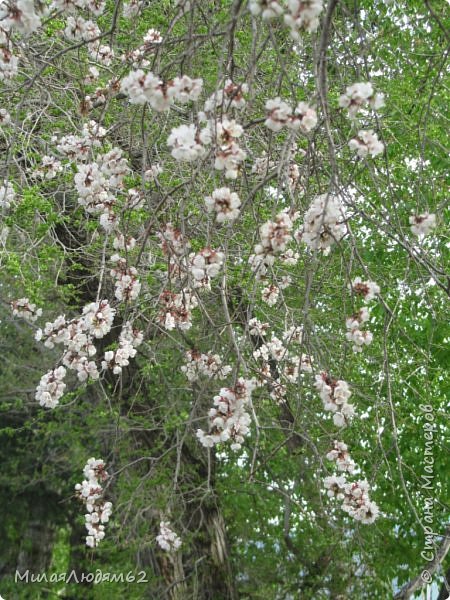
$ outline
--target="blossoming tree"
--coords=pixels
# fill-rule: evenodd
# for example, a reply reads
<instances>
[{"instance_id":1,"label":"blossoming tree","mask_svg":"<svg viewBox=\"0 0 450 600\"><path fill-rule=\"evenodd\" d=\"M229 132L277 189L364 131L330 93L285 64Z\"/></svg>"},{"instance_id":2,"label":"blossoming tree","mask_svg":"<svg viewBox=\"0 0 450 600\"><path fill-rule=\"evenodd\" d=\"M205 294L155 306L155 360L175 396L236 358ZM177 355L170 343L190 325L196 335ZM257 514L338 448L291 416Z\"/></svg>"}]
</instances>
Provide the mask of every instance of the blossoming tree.
<instances>
[{"instance_id":1,"label":"blossoming tree","mask_svg":"<svg viewBox=\"0 0 450 600\"><path fill-rule=\"evenodd\" d=\"M2 168L0 194L1 324L4 342L1 457L5 467L4 499L17 494L17 503L3 505L0 571L7 589L26 599L30 589L11 579L16 570L142 571L146 582L103 579L103 585L56 580L55 593L72 598L130 597L186 599L407 598L433 581L446 595L445 564L449 540L443 444L449 337L446 306L450 292L445 177L446 48L449 38L442 4L430 1L308 0L115 0L4 0L0 10L0 51Z\"/></svg>"}]
</instances>

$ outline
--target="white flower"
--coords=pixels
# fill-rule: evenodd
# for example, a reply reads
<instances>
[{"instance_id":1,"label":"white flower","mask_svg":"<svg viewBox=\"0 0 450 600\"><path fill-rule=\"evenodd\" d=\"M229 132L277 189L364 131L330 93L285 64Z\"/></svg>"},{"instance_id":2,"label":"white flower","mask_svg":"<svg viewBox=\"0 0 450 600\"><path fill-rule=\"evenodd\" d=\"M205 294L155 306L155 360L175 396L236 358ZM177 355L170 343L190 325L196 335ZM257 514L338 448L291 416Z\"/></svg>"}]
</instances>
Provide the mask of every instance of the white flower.
<instances>
[{"instance_id":1,"label":"white flower","mask_svg":"<svg viewBox=\"0 0 450 600\"><path fill-rule=\"evenodd\" d=\"M182 544L181 539L174 533L170 527L170 521L160 521L160 532L156 539L160 547L167 552L174 552L178 550Z\"/></svg>"},{"instance_id":2,"label":"white flower","mask_svg":"<svg viewBox=\"0 0 450 600\"><path fill-rule=\"evenodd\" d=\"M4 208L8 209L14 201L16 195L13 187L11 183L4 181L3 185L0 188L0 209Z\"/></svg>"},{"instance_id":3,"label":"white flower","mask_svg":"<svg viewBox=\"0 0 450 600\"><path fill-rule=\"evenodd\" d=\"M30 322L35 322L42 314L42 308L36 308L35 304L30 302L28 298L21 298L11 302L12 311L14 316L19 316Z\"/></svg>"},{"instance_id":4,"label":"white flower","mask_svg":"<svg viewBox=\"0 0 450 600\"><path fill-rule=\"evenodd\" d=\"M339 99L339 106L343 108L347 108L350 117L354 118L360 109L366 105L370 106L375 110L376 110L384 106L384 95L380 93L375 93L371 83L355 83L347 88L345 93Z\"/></svg>"},{"instance_id":5,"label":"white flower","mask_svg":"<svg viewBox=\"0 0 450 600\"><path fill-rule=\"evenodd\" d=\"M264 20L269 20L277 17L283 14L283 7L280 5L279 0L250 0L249 5L249 9L252 14L256 16L261 15Z\"/></svg>"},{"instance_id":6,"label":"white flower","mask_svg":"<svg viewBox=\"0 0 450 600\"><path fill-rule=\"evenodd\" d=\"M316 31L319 25L319 20L318 18L323 9L323 0L287 0L288 12L284 17L285 24L289 26L290 28L291 37L295 40L299 40L299 30L302 29L308 32L312 32Z\"/></svg>"},{"instance_id":7,"label":"white flower","mask_svg":"<svg viewBox=\"0 0 450 600\"><path fill-rule=\"evenodd\" d=\"M61 366L45 374L41 379L36 391L35 398L39 401L40 405L49 408L54 408L59 404L59 400L62 396L67 385L63 381L66 374L66 369Z\"/></svg>"},{"instance_id":8,"label":"white flower","mask_svg":"<svg viewBox=\"0 0 450 600\"><path fill-rule=\"evenodd\" d=\"M323 194L314 199L304 217L304 221L303 230L300 234L300 238L304 242L312 249L328 250L332 244L342 239L346 232L344 212L340 197L328 194Z\"/></svg>"},{"instance_id":9,"label":"white flower","mask_svg":"<svg viewBox=\"0 0 450 600\"><path fill-rule=\"evenodd\" d=\"M202 157L206 154L206 150L205 145L209 144L211 140L209 130L204 129L200 130L193 124L189 125L182 125L173 129L172 130L167 140L167 145L172 148L171 155L177 160L190 162L198 159Z\"/></svg>"},{"instance_id":10,"label":"white flower","mask_svg":"<svg viewBox=\"0 0 450 600\"><path fill-rule=\"evenodd\" d=\"M424 213L417 215L411 215L409 218L409 222L411 226L411 232L418 236L423 235L427 235L431 230L435 228L436 224L436 215L432 213Z\"/></svg>"},{"instance_id":11,"label":"white flower","mask_svg":"<svg viewBox=\"0 0 450 600\"><path fill-rule=\"evenodd\" d=\"M363 281L360 277L356 277L348 287L351 290L356 294L363 296L365 302L368 302L376 297L380 292L380 288L375 282L371 281Z\"/></svg>"},{"instance_id":12,"label":"white flower","mask_svg":"<svg viewBox=\"0 0 450 600\"><path fill-rule=\"evenodd\" d=\"M241 206L241 202L237 193L233 192L227 187L225 187L214 190L211 196L205 198L205 202L208 212L216 212L216 220L218 223L222 223L226 221L233 221L240 215L239 207Z\"/></svg>"},{"instance_id":13,"label":"white flower","mask_svg":"<svg viewBox=\"0 0 450 600\"><path fill-rule=\"evenodd\" d=\"M85 526L88 534L86 537L86 546L94 548L105 536L105 528L103 524L108 522L112 512L112 503L103 501L103 491L101 483L107 480L109 476L105 468L104 461L100 459L90 458L83 469L83 473L86 478L81 484L76 484L75 489L77 496L85 505L88 512L85 515Z\"/></svg>"},{"instance_id":14,"label":"white flower","mask_svg":"<svg viewBox=\"0 0 450 600\"><path fill-rule=\"evenodd\" d=\"M378 140L377 135L371 130L366 131L362 130L358 132L358 136L349 141L348 145L351 150L355 150L359 156L363 158L367 156L368 154L374 157L383 152L384 150L384 144Z\"/></svg>"}]
</instances>

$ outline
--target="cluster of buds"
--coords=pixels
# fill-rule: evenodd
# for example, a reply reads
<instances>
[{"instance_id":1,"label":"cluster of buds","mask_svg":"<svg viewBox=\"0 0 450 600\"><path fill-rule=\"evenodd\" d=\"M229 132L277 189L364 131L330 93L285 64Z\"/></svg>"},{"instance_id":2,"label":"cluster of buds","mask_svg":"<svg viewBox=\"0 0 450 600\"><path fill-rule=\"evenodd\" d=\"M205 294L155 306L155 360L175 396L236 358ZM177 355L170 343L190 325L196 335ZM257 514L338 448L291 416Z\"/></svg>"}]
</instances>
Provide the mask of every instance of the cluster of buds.
<instances>
[{"instance_id":1,"label":"cluster of buds","mask_svg":"<svg viewBox=\"0 0 450 600\"><path fill-rule=\"evenodd\" d=\"M323 402L324 410L329 411L333 413L333 422L338 427L344 427L351 419L355 413L354 406L348 402L351 394L348 383L343 380L338 380L331 378L327 372L322 372L315 377L315 387L319 394Z\"/></svg>"},{"instance_id":2,"label":"cluster of buds","mask_svg":"<svg viewBox=\"0 0 450 600\"><path fill-rule=\"evenodd\" d=\"M299 30L303 30L308 32L312 32L316 31L319 25L319 17L323 9L323 0L287 0L288 12L284 17L285 24L290 28L291 37L295 40L300 40Z\"/></svg>"},{"instance_id":3,"label":"cluster of buds","mask_svg":"<svg viewBox=\"0 0 450 600\"><path fill-rule=\"evenodd\" d=\"M85 515L85 524L88 534L86 537L86 545L92 548L96 547L105 536L105 528L104 524L108 522L112 512L112 503L103 501L103 492L102 483L106 481L109 476L105 468L104 462L100 459L90 458L84 467L83 474L85 478L81 484L76 484L75 489L77 497L85 504L87 511Z\"/></svg>"},{"instance_id":4,"label":"cluster of buds","mask_svg":"<svg viewBox=\"0 0 450 600\"><path fill-rule=\"evenodd\" d=\"M265 105L266 111L266 117L265 126L275 132L280 132L284 126L293 131L300 131L306 134L313 129L317 124L317 112L304 102L300 102L294 110L288 104L277 97L277 98L268 100Z\"/></svg>"},{"instance_id":5,"label":"cluster of buds","mask_svg":"<svg viewBox=\"0 0 450 600\"><path fill-rule=\"evenodd\" d=\"M49 180L55 178L57 174L63 171L63 166L59 160L52 156L43 156L39 168L33 171L33 177L40 179L45 179Z\"/></svg>"},{"instance_id":6,"label":"cluster of buds","mask_svg":"<svg viewBox=\"0 0 450 600\"><path fill-rule=\"evenodd\" d=\"M122 62L130 63L135 68L139 67L144 68L150 66L150 62L147 57L155 52L157 46L161 44L164 39L159 31L152 28L148 30L143 39L143 44L137 48L125 54L121 57Z\"/></svg>"},{"instance_id":7,"label":"cluster of buds","mask_svg":"<svg viewBox=\"0 0 450 600\"><path fill-rule=\"evenodd\" d=\"M213 402L214 406L210 410L208 414L210 423L209 433L205 433L201 428L197 430L197 437L203 446L208 447L212 447L217 444L231 440L231 449L236 451L240 449L246 435L248 435L251 419L247 409L251 401L251 395L256 383L252 380L245 380L241 378L234 388L222 388L217 396L215 396Z\"/></svg>"},{"instance_id":8,"label":"cluster of buds","mask_svg":"<svg viewBox=\"0 0 450 600\"><path fill-rule=\"evenodd\" d=\"M45 347L52 348L57 344L64 344L65 352L62 359L64 366L77 372L78 379L84 383L90 376L93 380L100 378L95 362L88 359L97 353L93 342L94 338L103 338L111 329L116 309L111 308L107 300L103 300L97 303L91 303L84 307L82 317L67 321L63 315L58 316L55 321L46 323L44 330L40 329L36 332L35 339L43 342ZM61 373L60 381L65 375L65 369L61 366L43 377L37 391L37 396L39 400L43 399L42 405L53 408L57 405L57 401L62 394L65 384L57 385L54 379L56 373ZM49 375L53 386L52 399L41 395L42 386L47 382L43 380Z\"/></svg>"},{"instance_id":9,"label":"cluster of buds","mask_svg":"<svg viewBox=\"0 0 450 600\"><path fill-rule=\"evenodd\" d=\"M42 314L42 309L36 307L36 304L30 302L28 298L21 298L11 302L12 312L13 316L17 316L21 317L30 322L35 322Z\"/></svg>"},{"instance_id":10,"label":"cluster of buds","mask_svg":"<svg viewBox=\"0 0 450 600\"><path fill-rule=\"evenodd\" d=\"M362 480L348 483L344 475L337 476L333 475L325 478L324 482L328 497L342 501L342 509L356 520L364 524L370 524L374 522L379 515L379 509L376 503L370 500L369 494L370 486L366 480Z\"/></svg>"},{"instance_id":11,"label":"cluster of buds","mask_svg":"<svg viewBox=\"0 0 450 600\"><path fill-rule=\"evenodd\" d=\"M261 294L262 301L266 303L269 306L275 306L278 302L280 291L279 287L273 284L269 284L269 285L263 288Z\"/></svg>"},{"instance_id":12,"label":"cluster of buds","mask_svg":"<svg viewBox=\"0 0 450 600\"><path fill-rule=\"evenodd\" d=\"M283 333L283 340L279 339L276 335L272 334L270 341L263 342L253 353L253 357L257 360L263 361L258 371L260 382L269 384L271 389L271 397L278 402L283 402L287 391L286 386L287 383L297 383L300 373L312 373L313 357L307 354L291 350L287 347L288 345L302 342L302 330L298 327L294 327ZM251 324L251 331L257 332L262 337L266 334L265 324L253 321ZM275 380L270 364L277 363L276 373L280 376Z\"/></svg>"},{"instance_id":13,"label":"cluster of buds","mask_svg":"<svg viewBox=\"0 0 450 600\"><path fill-rule=\"evenodd\" d=\"M280 0L250 0L249 5L249 9L252 14L256 16L262 15L263 20L270 20L277 17L281 16L283 14L284 10L279 1Z\"/></svg>"},{"instance_id":14,"label":"cluster of buds","mask_svg":"<svg viewBox=\"0 0 450 600\"><path fill-rule=\"evenodd\" d=\"M262 15L263 20L270 20L284 15L284 22L289 27L291 37L295 40L299 39L301 30L309 32L315 32L319 25L319 17L323 9L323 0L287 0L286 13L283 4L278 0L250 0L249 7L250 12L256 16Z\"/></svg>"},{"instance_id":15,"label":"cluster of buds","mask_svg":"<svg viewBox=\"0 0 450 600\"><path fill-rule=\"evenodd\" d=\"M16 194L14 189L11 183L6 180L0 188L0 209L2 208L9 209L14 201Z\"/></svg>"}]
</instances>

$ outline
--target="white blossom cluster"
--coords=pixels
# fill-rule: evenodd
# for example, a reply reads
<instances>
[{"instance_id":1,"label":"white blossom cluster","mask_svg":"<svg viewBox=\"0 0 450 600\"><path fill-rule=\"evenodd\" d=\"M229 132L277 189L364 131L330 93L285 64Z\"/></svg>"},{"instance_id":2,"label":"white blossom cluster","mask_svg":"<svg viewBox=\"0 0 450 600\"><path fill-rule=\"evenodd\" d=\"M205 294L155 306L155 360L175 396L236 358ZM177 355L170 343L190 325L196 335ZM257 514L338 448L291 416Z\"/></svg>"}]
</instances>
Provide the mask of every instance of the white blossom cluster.
<instances>
[{"instance_id":1,"label":"white blossom cluster","mask_svg":"<svg viewBox=\"0 0 450 600\"><path fill-rule=\"evenodd\" d=\"M347 382L343 380L338 380L331 378L327 372L322 372L315 377L315 387L319 394L323 402L324 410L329 411L333 413L333 422L338 427L343 427L351 420L355 413L354 405L348 402L351 392Z\"/></svg>"},{"instance_id":2,"label":"white blossom cluster","mask_svg":"<svg viewBox=\"0 0 450 600\"><path fill-rule=\"evenodd\" d=\"M269 285L263 288L261 293L261 297L262 301L266 303L269 306L275 306L278 302L280 291L279 287L273 284L269 284Z\"/></svg>"},{"instance_id":3,"label":"white blossom cluster","mask_svg":"<svg viewBox=\"0 0 450 600\"><path fill-rule=\"evenodd\" d=\"M119 256L118 254L114 254L110 259L114 266L109 273L116 279L115 288L115 295L116 299L122 302L130 302L136 300L139 294L141 288L141 284L138 278L138 273L136 268L128 265L127 259ZM119 239L119 245L121 241L120 236L114 239ZM124 244L127 243L123 239Z\"/></svg>"},{"instance_id":4,"label":"white blossom cluster","mask_svg":"<svg viewBox=\"0 0 450 600\"><path fill-rule=\"evenodd\" d=\"M409 221L411 228L412 233L418 236L424 236L428 234L431 230L435 228L436 224L436 215L432 213L424 213L417 215L412 215L409 217Z\"/></svg>"},{"instance_id":5,"label":"white blossom cluster","mask_svg":"<svg viewBox=\"0 0 450 600\"><path fill-rule=\"evenodd\" d=\"M356 464L350 456L347 445L343 442L340 442L335 440L333 444L333 448L327 453L326 458L331 461L335 462L338 469L340 471L351 473L353 473L356 467Z\"/></svg>"},{"instance_id":6,"label":"white blossom cluster","mask_svg":"<svg viewBox=\"0 0 450 600\"><path fill-rule=\"evenodd\" d=\"M235 109L239 110L245 108L246 102L244 95L248 92L248 86L246 83L240 84L235 84L230 80L226 80L223 88L217 91L207 99L204 105L204 112L208 114L212 113L219 107L225 112L231 109Z\"/></svg>"},{"instance_id":7,"label":"white blossom cluster","mask_svg":"<svg viewBox=\"0 0 450 600\"><path fill-rule=\"evenodd\" d=\"M110 152L99 156L96 162L77 165L78 172L74 179L78 195L78 201L89 214L100 214L100 223L106 232L110 232L117 228L120 222L114 211L116 201L115 194L123 188L123 180L129 171L127 160L123 157L121 149L114 148ZM137 208L141 205L137 201L132 207L129 202L130 208Z\"/></svg>"},{"instance_id":8,"label":"white blossom cluster","mask_svg":"<svg viewBox=\"0 0 450 600\"><path fill-rule=\"evenodd\" d=\"M35 304L30 302L28 298L21 298L11 302L12 312L13 316L17 316L21 317L30 322L35 322L42 314L42 308L37 308Z\"/></svg>"},{"instance_id":9,"label":"white blossom cluster","mask_svg":"<svg viewBox=\"0 0 450 600\"><path fill-rule=\"evenodd\" d=\"M63 380L66 374L66 369L61 366L50 371L41 377L40 382L36 390L35 399L39 401L40 405L47 408L55 408L59 403L59 399L63 396L66 385Z\"/></svg>"},{"instance_id":10,"label":"white blossom cluster","mask_svg":"<svg viewBox=\"0 0 450 600\"><path fill-rule=\"evenodd\" d=\"M190 246L190 242L186 240L181 231L174 227L170 222L165 225L163 230L157 234L160 241L160 246L163 253L169 260L168 268L170 277L174 277L180 275L185 269L185 262L182 260L184 255L189 251Z\"/></svg>"},{"instance_id":11,"label":"white blossom cluster","mask_svg":"<svg viewBox=\"0 0 450 600\"><path fill-rule=\"evenodd\" d=\"M52 156L43 156L39 168L34 170L33 175L36 178L49 180L55 178L57 174L63 171L63 167L61 162Z\"/></svg>"},{"instance_id":12,"label":"white blossom cluster","mask_svg":"<svg viewBox=\"0 0 450 600\"><path fill-rule=\"evenodd\" d=\"M312 32L316 31L319 25L319 17L323 10L323 0L287 0L286 5L286 13L284 7L279 0L250 0L249 7L250 12L256 16L261 15L264 20L269 20L284 15L284 22L290 29L291 36L295 41L300 38L299 31L303 30L308 32Z\"/></svg>"},{"instance_id":13,"label":"white blossom cluster","mask_svg":"<svg viewBox=\"0 0 450 600\"><path fill-rule=\"evenodd\" d=\"M14 30L25 35L28 35L36 31L41 25L41 18L42 14L37 14L34 0L11 0L7 2L3 1L0 5L0 21L3 32L10 32Z\"/></svg>"},{"instance_id":14,"label":"white blossom cluster","mask_svg":"<svg viewBox=\"0 0 450 600\"><path fill-rule=\"evenodd\" d=\"M232 367L228 365L223 365L223 362L221 358L218 354L207 353L203 353L197 350L193 349L185 352L186 362L181 368L181 370L190 382L195 381L201 376L205 376L209 378L223 379L232 371Z\"/></svg>"},{"instance_id":15,"label":"white blossom cluster","mask_svg":"<svg viewBox=\"0 0 450 600\"><path fill-rule=\"evenodd\" d=\"M280 16L283 14L284 10L279 1L280 0L250 0L249 5L249 9L252 14L256 16L261 15L264 20L269 20Z\"/></svg>"},{"instance_id":16,"label":"white blossom cluster","mask_svg":"<svg viewBox=\"0 0 450 600\"><path fill-rule=\"evenodd\" d=\"M234 388L222 388L219 393L213 400L214 405L210 410L208 414L210 423L209 433L205 433L202 429L198 429L196 435L202 445L206 447L212 447L217 444L231 440L231 449L235 451L240 450L245 438L250 432L251 417L247 411L247 409L251 401L251 394L256 385L254 380L247 380L240 378Z\"/></svg>"},{"instance_id":17,"label":"white blossom cluster","mask_svg":"<svg viewBox=\"0 0 450 600\"><path fill-rule=\"evenodd\" d=\"M356 294L362 296L365 302L368 302L374 299L380 292L380 288L375 282L371 281L363 281L360 277L357 277L348 285L348 289L352 291Z\"/></svg>"},{"instance_id":18,"label":"white blossom cluster","mask_svg":"<svg viewBox=\"0 0 450 600\"><path fill-rule=\"evenodd\" d=\"M298 343L302 344L302 328L293 326L288 330L283 333L282 340L272 333L270 341L264 341L253 353L253 357L257 360L261 360L262 364L259 370L260 384L269 383L271 390L270 396L278 402L283 402L287 392L286 383L290 383L297 384L300 373L312 373L313 357L307 354L289 350L288 345ZM254 318L249 325L254 333L264 338L267 331L266 324L263 324ZM271 366L269 366L274 363L278 364L276 368L279 377L274 379Z\"/></svg>"},{"instance_id":19,"label":"white blossom cluster","mask_svg":"<svg viewBox=\"0 0 450 600\"><path fill-rule=\"evenodd\" d=\"M179 293L172 292L168 290L164 290L160 296L160 307L159 320L162 326L167 330L172 330L177 327L183 330L191 329L192 323L192 309L198 306L198 301L191 291L185 290Z\"/></svg>"},{"instance_id":20,"label":"white blossom cluster","mask_svg":"<svg viewBox=\"0 0 450 600\"><path fill-rule=\"evenodd\" d=\"M316 31L319 25L319 17L323 9L323 0L287 0L288 11L284 18L285 24L289 26L291 36L294 40L298 40L300 38L299 31L304 30L308 32L312 32Z\"/></svg>"},{"instance_id":21,"label":"white blossom cluster","mask_svg":"<svg viewBox=\"0 0 450 600\"><path fill-rule=\"evenodd\" d=\"M265 223L259 228L260 242L254 248L254 253L249 258L249 263L256 274L259 279L267 273L267 268L273 266L276 256L286 252L288 243L292 240L292 234L293 222L297 217L297 215L291 216L285 211L278 213L274 221L269 221Z\"/></svg>"},{"instance_id":22,"label":"white blossom cluster","mask_svg":"<svg viewBox=\"0 0 450 600\"><path fill-rule=\"evenodd\" d=\"M6 126L12 123L11 115L9 113L6 109L2 108L0 110L0 125L5 126Z\"/></svg>"},{"instance_id":23,"label":"white blossom cluster","mask_svg":"<svg viewBox=\"0 0 450 600\"><path fill-rule=\"evenodd\" d=\"M232 222L239 216L241 203L240 199L237 193L233 192L227 187L222 187L213 191L211 196L206 197L205 200L206 207L208 212L216 212L216 221L223 224L226 220Z\"/></svg>"},{"instance_id":24,"label":"white blossom cluster","mask_svg":"<svg viewBox=\"0 0 450 600\"><path fill-rule=\"evenodd\" d=\"M111 369L116 376L122 372L122 368L129 365L129 359L135 357L136 353L136 348L143 342L143 332L133 328L130 322L126 322L123 326L119 339L119 346L116 350L112 350L105 352L102 366L102 370Z\"/></svg>"},{"instance_id":25,"label":"white blossom cluster","mask_svg":"<svg viewBox=\"0 0 450 600\"><path fill-rule=\"evenodd\" d=\"M16 196L15 190L10 182L4 181L3 185L0 188L0 208L9 209L14 201Z\"/></svg>"},{"instance_id":26,"label":"white blossom cluster","mask_svg":"<svg viewBox=\"0 0 450 600\"><path fill-rule=\"evenodd\" d=\"M265 322L265 323L261 322L258 318L253 318L248 321L249 334L255 336L264 337L269 329L269 323Z\"/></svg>"},{"instance_id":27,"label":"white blossom cluster","mask_svg":"<svg viewBox=\"0 0 450 600\"><path fill-rule=\"evenodd\" d=\"M130 19L139 15L142 9L143 5L143 0L131 0L123 4L123 15L125 19Z\"/></svg>"},{"instance_id":28,"label":"white blossom cluster","mask_svg":"<svg viewBox=\"0 0 450 600\"><path fill-rule=\"evenodd\" d=\"M78 136L71 134L64 136L58 141L56 135L52 139L53 142L57 142L56 148L64 157L82 162L91 157L91 151L95 148L99 148L106 134L106 129L94 121L90 121L83 125L81 135Z\"/></svg>"},{"instance_id":29,"label":"white blossom cluster","mask_svg":"<svg viewBox=\"0 0 450 600\"><path fill-rule=\"evenodd\" d=\"M305 102L300 102L294 110L285 102L278 97L277 98L268 100L265 105L266 111L266 117L265 126L275 132L280 132L284 126L293 131L300 131L306 134L313 129L317 124L317 112Z\"/></svg>"},{"instance_id":30,"label":"white blossom cluster","mask_svg":"<svg viewBox=\"0 0 450 600\"><path fill-rule=\"evenodd\" d=\"M370 490L370 486L366 480L361 480L354 482L347 482L346 478L342 475L338 476L333 475L325 478L324 482L328 497L342 500L342 509L356 520L366 524L371 524L379 517L379 509L376 503L370 500L369 494Z\"/></svg>"},{"instance_id":31,"label":"white blossom cluster","mask_svg":"<svg viewBox=\"0 0 450 600\"><path fill-rule=\"evenodd\" d=\"M199 159L205 156L207 152L207 147L211 142L212 138L210 128L208 127L199 128L194 124L183 125L173 128L167 140L167 145L172 148L171 153L172 157L179 161L191 162Z\"/></svg>"},{"instance_id":32,"label":"white blossom cluster","mask_svg":"<svg viewBox=\"0 0 450 600\"><path fill-rule=\"evenodd\" d=\"M165 82L151 72L145 73L142 69L138 69L129 73L122 81L120 90L128 96L131 104L144 104L148 103L155 111L161 112L170 109L171 105L176 101L182 104L186 104L191 101L197 101L202 91L203 83L203 79L192 79L186 75Z\"/></svg>"},{"instance_id":33,"label":"white blossom cluster","mask_svg":"<svg viewBox=\"0 0 450 600\"><path fill-rule=\"evenodd\" d=\"M86 537L86 545L92 548L96 547L105 536L105 525L109 520L112 513L112 502L104 502L102 483L108 479L109 475L106 470L104 461L100 459L90 458L84 467L83 474L85 478L81 484L76 484L75 489L77 497L85 504L87 511L85 515L85 524L88 534Z\"/></svg>"},{"instance_id":34,"label":"white blossom cluster","mask_svg":"<svg viewBox=\"0 0 450 600\"><path fill-rule=\"evenodd\" d=\"M225 178L230 179L237 179L240 166L246 158L246 152L241 147L238 140L242 135L244 131L243 127L234 120L230 120L225 115L221 119L210 125L215 143L215 161L214 165L215 169L225 172Z\"/></svg>"},{"instance_id":35,"label":"white blossom cluster","mask_svg":"<svg viewBox=\"0 0 450 600\"><path fill-rule=\"evenodd\" d=\"M339 99L339 106L348 109L349 117L355 118L360 109L369 106L373 109L376 110L384 106L384 94L375 92L371 83L356 83L346 88L345 94L341 95Z\"/></svg>"},{"instance_id":36,"label":"white blossom cluster","mask_svg":"<svg viewBox=\"0 0 450 600\"><path fill-rule=\"evenodd\" d=\"M304 217L303 229L299 232L298 236L312 250L323 250L325 254L329 252L331 246L336 242L342 239L346 232L345 219L342 202L340 197L329 194L323 194L314 199Z\"/></svg>"},{"instance_id":37,"label":"white blossom cluster","mask_svg":"<svg viewBox=\"0 0 450 600\"><path fill-rule=\"evenodd\" d=\"M52 4L52 8L57 10L62 11L69 13L74 13L78 10L86 10L93 13L96 16L100 16L104 11L106 4L105 0L53 0Z\"/></svg>"},{"instance_id":38,"label":"white blossom cluster","mask_svg":"<svg viewBox=\"0 0 450 600\"><path fill-rule=\"evenodd\" d=\"M189 268L193 278L193 288L205 288L210 289L210 280L218 275L223 264L224 258L224 254L211 248L205 248L196 253L191 253L189 256Z\"/></svg>"},{"instance_id":39,"label":"white blossom cluster","mask_svg":"<svg viewBox=\"0 0 450 600\"><path fill-rule=\"evenodd\" d=\"M160 521L160 532L156 538L157 542L162 549L167 552L174 552L178 550L182 544L181 540L176 533L172 531L169 521Z\"/></svg>"},{"instance_id":40,"label":"white blossom cluster","mask_svg":"<svg viewBox=\"0 0 450 600\"><path fill-rule=\"evenodd\" d=\"M384 144L378 140L377 135L371 130L360 130L355 138L351 139L348 143L350 149L356 152L359 157L364 158L368 155L374 157L380 154L384 151Z\"/></svg>"},{"instance_id":41,"label":"white blossom cluster","mask_svg":"<svg viewBox=\"0 0 450 600\"><path fill-rule=\"evenodd\" d=\"M0 81L11 79L17 75L19 62L17 57L12 52L10 39L6 32L0 29Z\"/></svg>"},{"instance_id":42,"label":"white blossom cluster","mask_svg":"<svg viewBox=\"0 0 450 600\"><path fill-rule=\"evenodd\" d=\"M373 340L373 334L368 330L363 330L361 327L362 324L368 321L370 315L367 308L363 307L357 313L346 319L346 326L347 328L346 339L354 344L352 348L354 352L362 352L363 345L370 345Z\"/></svg>"},{"instance_id":43,"label":"white blossom cluster","mask_svg":"<svg viewBox=\"0 0 450 600\"><path fill-rule=\"evenodd\" d=\"M150 62L148 59L155 51L158 46L163 41L163 37L159 31L152 28L148 30L148 31L143 38L143 44L139 47L125 53L121 58L122 62L129 63L136 69L148 68L150 66Z\"/></svg>"},{"instance_id":44,"label":"white blossom cluster","mask_svg":"<svg viewBox=\"0 0 450 600\"><path fill-rule=\"evenodd\" d=\"M115 309L110 306L107 300L98 301L85 306L81 317L67 321L63 315L58 316L54 322L47 322L44 328L37 331L35 337L36 341L43 341L45 347L52 348L57 344L64 344L65 352L62 358L64 366L77 372L78 379L83 382L90 377L94 380L99 379L99 373L95 362L88 359L96 354L96 348L93 342L94 338L99 339L105 336L111 329L115 313ZM52 408L58 404L50 403Z\"/></svg>"}]
</instances>

